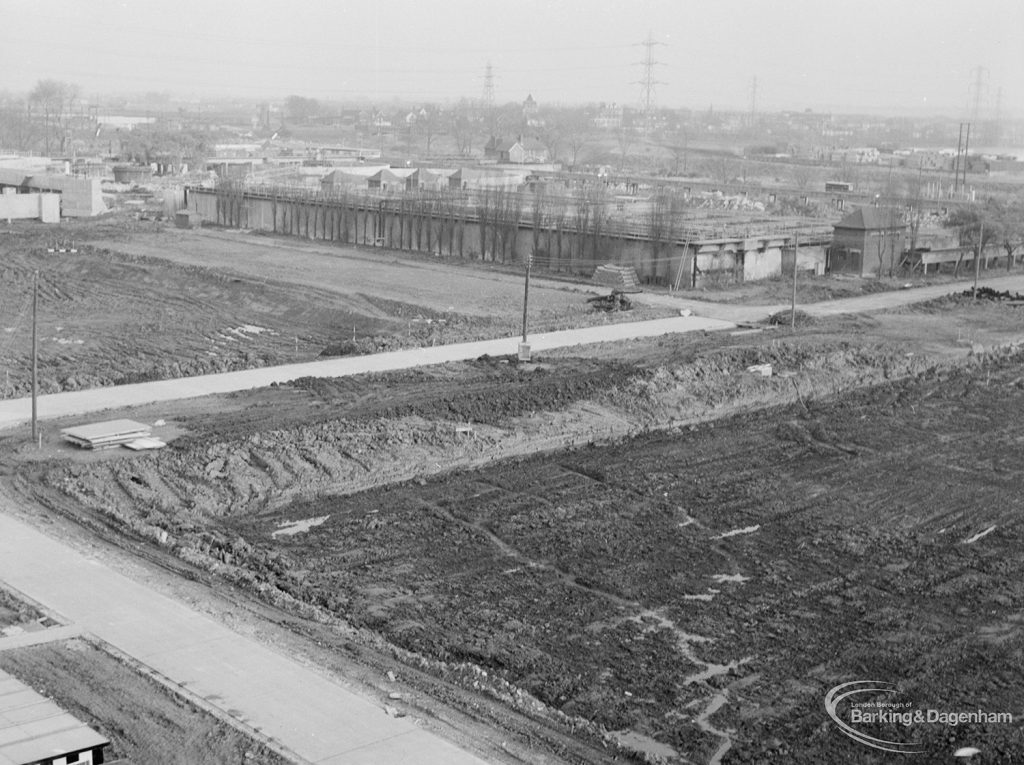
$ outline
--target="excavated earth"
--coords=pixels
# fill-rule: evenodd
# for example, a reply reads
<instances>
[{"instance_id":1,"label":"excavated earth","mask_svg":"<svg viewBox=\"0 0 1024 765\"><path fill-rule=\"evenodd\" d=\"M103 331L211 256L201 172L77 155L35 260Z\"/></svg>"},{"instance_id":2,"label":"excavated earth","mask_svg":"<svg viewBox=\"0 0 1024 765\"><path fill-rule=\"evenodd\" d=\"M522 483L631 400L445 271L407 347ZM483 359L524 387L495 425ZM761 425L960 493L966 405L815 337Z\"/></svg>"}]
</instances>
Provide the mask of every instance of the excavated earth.
<instances>
[{"instance_id":1,"label":"excavated earth","mask_svg":"<svg viewBox=\"0 0 1024 765\"><path fill-rule=\"evenodd\" d=\"M884 753L848 739L825 715L824 695L841 682L864 679L892 683L919 708L1021 712L1018 680L1024 667L1021 438L1024 427L1024 354L1014 346L986 350L979 341L1023 336L1020 309L952 299L887 317L831 320L792 334L779 330L727 337L676 337L551 355L534 364L492 358L405 372L332 380L307 380L179 408L169 449L142 455L81 455L55 448L47 459L7 458L12 484L22 495L104 525L316 623L325 624L439 682L446 702L470 710L486 700L510 711L502 723L514 740L518 720L532 720L529 761L764 762L883 762ZM949 758L958 747L977 746L995 763L1024 760L1018 723L865 727L868 734L918 745L928 762Z\"/></svg>"}]
</instances>

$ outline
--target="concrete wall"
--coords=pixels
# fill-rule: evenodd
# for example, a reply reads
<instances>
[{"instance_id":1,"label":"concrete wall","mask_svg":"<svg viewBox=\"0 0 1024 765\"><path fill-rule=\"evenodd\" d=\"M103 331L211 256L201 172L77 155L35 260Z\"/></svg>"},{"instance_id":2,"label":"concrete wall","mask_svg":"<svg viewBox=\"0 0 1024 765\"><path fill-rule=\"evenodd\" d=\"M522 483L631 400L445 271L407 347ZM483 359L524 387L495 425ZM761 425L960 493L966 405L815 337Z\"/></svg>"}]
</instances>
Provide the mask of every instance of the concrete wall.
<instances>
[{"instance_id":1,"label":"concrete wall","mask_svg":"<svg viewBox=\"0 0 1024 765\"><path fill-rule=\"evenodd\" d=\"M2 193L0 197L0 219L38 219L45 223L60 223L60 198L58 194L38 193L27 193L23 194L9 193Z\"/></svg>"},{"instance_id":2,"label":"concrete wall","mask_svg":"<svg viewBox=\"0 0 1024 765\"><path fill-rule=\"evenodd\" d=\"M61 214L65 217L90 217L104 213L107 209L102 197L100 179L54 174L31 174L16 168L0 168L0 187L13 187L25 192L43 192L56 193L60 195Z\"/></svg>"}]
</instances>

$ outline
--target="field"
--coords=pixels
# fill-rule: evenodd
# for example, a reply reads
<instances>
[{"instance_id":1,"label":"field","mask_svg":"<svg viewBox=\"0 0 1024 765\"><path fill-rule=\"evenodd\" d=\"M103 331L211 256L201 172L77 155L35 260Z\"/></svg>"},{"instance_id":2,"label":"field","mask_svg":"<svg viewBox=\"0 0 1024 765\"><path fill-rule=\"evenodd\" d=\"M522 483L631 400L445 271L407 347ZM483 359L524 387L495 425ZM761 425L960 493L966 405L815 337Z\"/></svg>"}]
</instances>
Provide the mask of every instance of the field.
<instances>
[{"instance_id":1,"label":"field","mask_svg":"<svg viewBox=\"0 0 1024 765\"><path fill-rule=\"evenodd\" d=\"M399 260L383 254L302 247L265 238L245 238L225 232L197 233L172 229L122 228L106 222L80 222L61 226L66 242L74 238L76 253L50 253L45 230L23 225L0 240L0 328L0 363L4 364L3 397L24 397L30 390L33 274L39 278L38 324L40 393L48 393L158 379L166 379L310 360L324 355L343 355L515 335L521 330L523 278L489 271L451 272L428 260ZM616 315L596 310L585 301L590 296L558 283L535 282L531 288L530 332L666 315L667 310L643 308Z\"/></svg>"},{"instance_id":2,"label":"field","mask_svg":"<svg viewBox=\"0 0 1024 765\"><path fill-rule=\"evenodd\" d=\"M674 337L553 352L528 364L490 358L407 371L332 380L303 379L268 389L123 412L136 419L168 418L171 445L153 454L78 453L51 437L40 450L23 449L24 433L3 434L2 470L10 487L43 513L56 512L165 566L221 588L236 588L292 626L295 651L318 643L328 666L401 675L435 715L460 720L465 734L494 742L495 762L884 762L885 753L845 737L824 713L830 688L855 679L892 683L914 708L1022 713L1016 682L1023 668L1020 442L1024 423L1024 317L1016 306L951 298L886 314L817 320L798 329ZM330 300L354 300L326 266L335 260L261 243L242 267L249 239L157 232L124 240L113 263L144 264L171 284L178 273L226 282L268 271L263 315L250 294L217 318L274 327L281 307L317 282ZM928 762L948 759L958 747L977 746L988 763L1024 759L1018 722L864 726L868 734L917 747ZM552 322L575 320L580 294L552 287L537 307ZM417 271L423 295L395 293L397 305L437 311L444 291ZM507 298L481 293L463 306L469 328L493 328L485 309ZM163 265L154 248L181 235L174 266ZM109 236L92 244L100 254L116 247ZM417 261L396 266L443 273ZM770 378L747 371L771 363ZM516 303L510 283L504 314Z\"/></svg>"}]
</instances>

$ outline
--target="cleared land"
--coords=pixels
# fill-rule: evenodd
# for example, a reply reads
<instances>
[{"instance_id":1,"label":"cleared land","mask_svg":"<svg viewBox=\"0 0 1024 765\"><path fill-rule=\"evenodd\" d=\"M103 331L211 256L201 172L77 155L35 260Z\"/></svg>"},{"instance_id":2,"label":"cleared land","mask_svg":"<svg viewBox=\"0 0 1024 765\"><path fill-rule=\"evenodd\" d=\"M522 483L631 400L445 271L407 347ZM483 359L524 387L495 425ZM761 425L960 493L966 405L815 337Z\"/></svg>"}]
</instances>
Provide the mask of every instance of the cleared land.
<instances>
[{"instance_id":1,"label":"cleared land","mask_svg":"<svg viewBox=\"0 0 1024 765\"><path fill-rule=\"evenodd\" d=\"M522 278L467 269L451 271L429 261L399 260L384 254L322 249L219 232L208 234L173 230L123 232L111 223L86 222L67 227L76 239L76 253L48 253L44 229L22 225L0 241L0 357L7 373L1 381L5 397L23 397L30 391L32 286L35 271L39 274L38 324L40 392L45 393L187 376L311 360L323 355L346 355L514 335L520 331L523 293ZM610 315L587 304L587 295L562 285L538 283L531 288L530 330L535 332L668 315L667 309L640 308Z\"/></svg>"},{"instance_id":2,"label":"cleared land","mask_svg":"<svg viewBox=\"0 0 1024 765\"><path fill-rule=\"evenodd\" d=\"M919 708L1021 712L1016 682L1024 666L1019 435L1024 424L1024 356L992 348L1024 338L1024 316L1016 305L959 298L869 317L837 317L786 330L715 336L687 336L554 352L528 366L498 358L340 380L299 380L276 388L123 412L136 420L169 419L171 447L153 454L80 453L52 439L36 451L18 431L3 436L3 470L14 491L168 567L265 604L293 629L294 650L305 654L313 643L324 666L348 673L401 678L407 699L492 746L495 761L600 762L627 759L680 762L882 762L885 756L844 737L825 716L822 699L831 687L847 680L876 679L894 683ZM946 759L959 746L979 746L994 762L1024 759L1019 724L864 728L875 735L920 743L927 761ZM746 370L771 363L771 378Z\"/></svg>"}]
</instances>

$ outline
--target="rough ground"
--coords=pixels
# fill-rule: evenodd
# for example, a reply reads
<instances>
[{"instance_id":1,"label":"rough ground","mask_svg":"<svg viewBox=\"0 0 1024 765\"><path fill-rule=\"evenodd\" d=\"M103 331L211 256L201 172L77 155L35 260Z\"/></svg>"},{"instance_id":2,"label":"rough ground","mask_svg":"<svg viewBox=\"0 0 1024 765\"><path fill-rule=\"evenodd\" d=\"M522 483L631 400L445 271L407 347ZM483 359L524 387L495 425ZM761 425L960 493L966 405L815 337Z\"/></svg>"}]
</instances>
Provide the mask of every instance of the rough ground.
<instances>
[{"instance_id":1,"label":"rough ground","mask_svg":"<svg viewBox=\"0 0 1024 765\"><path fill-rule=\"evenodd\" d=\"M120 758L125 762L178 764L251 762L283 765L288 761L229 725L167 690L161 685L87 640L73 639L66 641L4 651L0 651L0 667L96 730L112 741L105 751L108 761Z\"/></svg>"},{"instance_id":2,"label":"rough ground","mask_svg":"<svg viewBox=\"0 0 1024 765\"><path fill-rule=\"evenodd\" d=\"M291 245L226 234L142 228L143 224L105 220L68 223L54 230L25 222L14 225L0 240L0 358L5 373L0 382L3 397L22 397L30 392L31 368L32 286L35 271L39 276L38 328L39 384L43 393L187 376L311 360L323 354L342 355L515 335L520 329L523 283L505 274L452 275L430 262L395 262L383 255ZM587 304L585 295L568 288L531 288L530 331L543 331L666 315L666 309L644 308L610 315ZM76 253L47 252L57 241L75 245Z\"/></svg>"},{"instance_id":3,"label":"rough ground","mask_svg":"<svg viewBox=\"0 0 1024 765\"><path fill-rule=\"evenodd\" d=\"M32 604L0 585L0 635L7 634L15 634L25 628L21 625L31 625L44 618L44 614Z\"/></svg>"},{"instance_id":4,"label":"rough ground","mask_svg":"<svg viewBox=\"0 0 1024 765\"><path fill-rule=\"evenodd\" d=\"M1022 669L1019 436L1024 409L1024 356L980 350L1024 336L1020 308L957 298L886 316L819 321L802 329L704 338L670 338L554 354L530 366L496 358L355 380L312 381L181 406L171 426L180 435L162 453L81 455L52 442L41 452L29 451L8 435L6 467L21 494L162 552L307 619L311 635L327 624L351 644L390 658L431 696L502 729L537 759L595 762L619 752L658 761L874 762L872 751L841 736L823 716L823 696L831 686L850 678L893 681L920 707L1021 711L1013 683ZM929 761L947 757L956 746L983 745L994 762L1021 759L1019 725L897 730L922 742ZM768 362L776 374L762 378L746 368Z\"/></svg>"}]
</instances>

